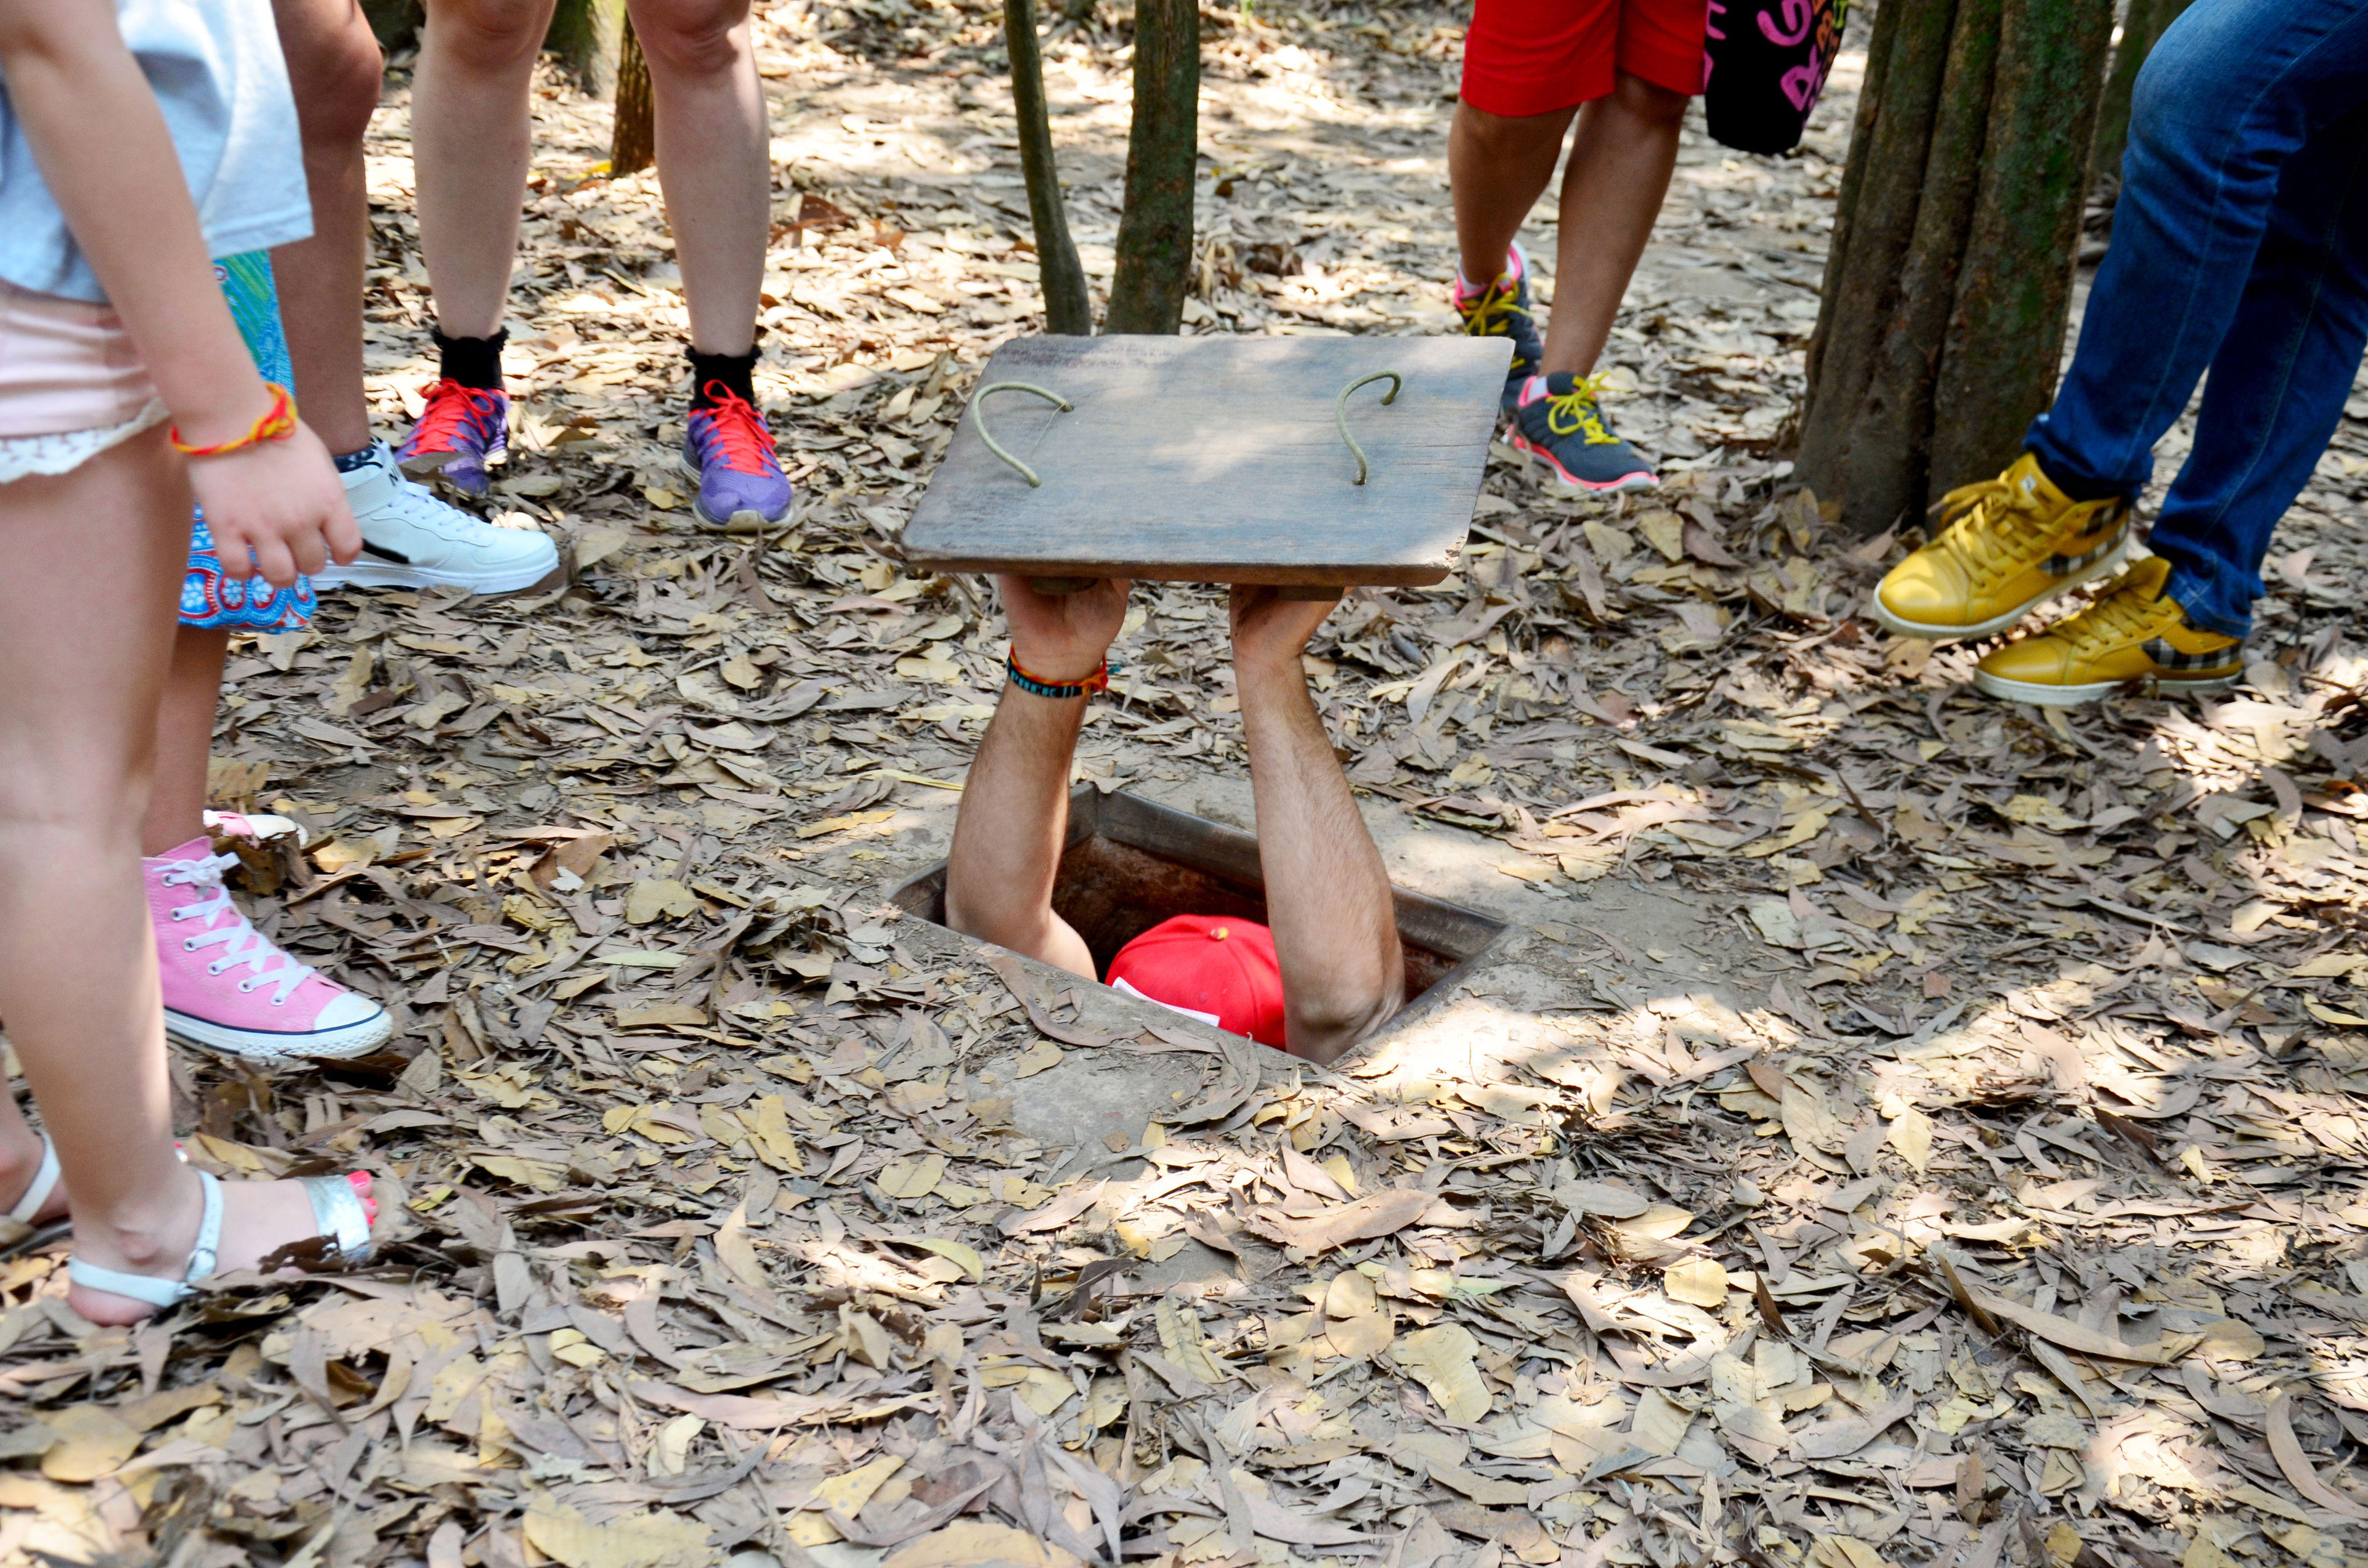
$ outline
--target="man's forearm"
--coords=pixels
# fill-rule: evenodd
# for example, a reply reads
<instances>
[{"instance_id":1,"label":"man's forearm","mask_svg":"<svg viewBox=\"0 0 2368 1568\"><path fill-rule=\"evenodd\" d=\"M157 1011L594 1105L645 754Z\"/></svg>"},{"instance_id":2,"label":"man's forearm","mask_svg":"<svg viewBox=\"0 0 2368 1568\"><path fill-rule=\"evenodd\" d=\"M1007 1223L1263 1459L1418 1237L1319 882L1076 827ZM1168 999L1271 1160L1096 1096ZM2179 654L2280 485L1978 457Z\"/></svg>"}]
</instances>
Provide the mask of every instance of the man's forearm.
<instances>
[{"instance_id":1,"label":"man's forearm","mask_svg":"<svg viewBox=\"0 0 2368 1568\"><path fill-rule=\"evenodd\" d=\"M1092 960L1081 938L1052 911L1051 897L1067 831L1066 793L1072 756L1086 715L1087 699L1050 699L1008 687L1004 693L965 782L947 874L947 923L958 931L1093 978Z\"/></svg>"},{"instance_id":2,"label":"man's forearm","mask_svg":"<svg viewBox=\"0 0 2368 1568\"><path fill-rule=\"evenodd\" d=\"M1360 816L1294 657L1288 666L1237 665L1237 689L1248 747L1269 915L1282 971L1291 1049L1319 1062L1332 1060L1398 1009L1404 995L1404 967L1386 870Z\"/></svg>"}]
</instances>

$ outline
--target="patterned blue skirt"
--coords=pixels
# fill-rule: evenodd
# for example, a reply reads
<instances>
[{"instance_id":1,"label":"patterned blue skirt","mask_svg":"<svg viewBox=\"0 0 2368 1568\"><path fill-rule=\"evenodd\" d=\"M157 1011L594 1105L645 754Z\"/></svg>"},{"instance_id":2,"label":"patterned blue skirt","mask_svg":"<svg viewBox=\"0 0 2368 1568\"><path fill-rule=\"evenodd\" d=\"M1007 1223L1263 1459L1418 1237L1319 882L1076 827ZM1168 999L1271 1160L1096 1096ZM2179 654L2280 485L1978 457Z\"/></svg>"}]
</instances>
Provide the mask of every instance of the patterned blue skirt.
<instances>
[{"instance_id":1,"label":"patterned blue skirt","mask_svg":"<svg viewBox=\"0 0 2368 1568\"><path fill-rule=\"evenodd\" d=\"M240 580L226 576L201 510L194 517L189 557L179 605L179 623L186 627L270 632L300 629L310 623L317 605L310 580L300 577L291 588L277 588L259 576ZM268 252L251 252L215 263L215 274L245 344L264 380L293 388L293 376Z\"/></svg>"}]
</instances>

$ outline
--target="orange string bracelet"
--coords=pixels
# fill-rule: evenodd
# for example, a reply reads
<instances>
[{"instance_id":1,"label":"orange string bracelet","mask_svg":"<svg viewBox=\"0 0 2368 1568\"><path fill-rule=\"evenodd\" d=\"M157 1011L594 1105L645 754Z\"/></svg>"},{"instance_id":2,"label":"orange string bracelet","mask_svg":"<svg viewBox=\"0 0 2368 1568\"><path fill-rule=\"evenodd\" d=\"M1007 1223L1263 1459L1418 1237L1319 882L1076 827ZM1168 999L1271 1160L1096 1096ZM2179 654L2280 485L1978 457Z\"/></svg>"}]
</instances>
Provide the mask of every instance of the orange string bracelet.
<instances>
[{"instance_id":1,"label":"orange string bracelet","mask_svg":"<svg viewBox=\"0 0 2368 1568\"><path fill-rule=\"evenodd\" d=\"M245 435L227 441L203 446L193 446L183 441L176 425L168 429L168 437L173 448L187 458L208 458L223 456L267 442L287 439L297 429L298 418L290 390L278 383L266 382L274 398L270 409L252 424Z\"/></svg>"},{"instance_id":2,"label":"orange string bracelet","mask_svg":"<svg viewBox=\"0 0 2368 1568\"><path fill-rule=\"evenodd\" d=\"M1110 667L1107 660L1099 665L1096 670L1077 682L1055 682L1034 675L1018 665L1016 657L1007 654L1007 670L1010 683L1033 695L1053 699L1069 699L1108 690Z\"/></svg>"}]
</instances>

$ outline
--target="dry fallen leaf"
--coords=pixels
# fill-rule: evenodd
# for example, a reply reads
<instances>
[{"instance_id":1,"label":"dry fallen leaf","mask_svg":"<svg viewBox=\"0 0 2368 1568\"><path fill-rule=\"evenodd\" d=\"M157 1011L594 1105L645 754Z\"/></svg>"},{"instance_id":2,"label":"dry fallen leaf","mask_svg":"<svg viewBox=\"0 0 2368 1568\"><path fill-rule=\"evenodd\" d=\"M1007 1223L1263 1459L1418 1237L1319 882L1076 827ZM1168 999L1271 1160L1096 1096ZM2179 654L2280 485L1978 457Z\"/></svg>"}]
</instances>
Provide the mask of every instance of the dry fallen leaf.
<instances>
[{"instance_id":1,"label":"dry fallen leaf","mask_svg":"<svg viewBox=\"0 0 2368 1568\"><path fill-rule=\"evenodd\" d=\"M53 1482L87 1483L110 1473L141 1447L141 1434L112 1409L86 1403L44 1413L42 1422L56 1437L41 1454L41 1472Z\"/></svg>"},{"instance_id":2,"label":"dry fallen leaf","mask_svg":"<svg viewBox=\"0 0 2368 1568\"><path fill-rule=\"evenodd\" d=\"M692 1568L710 1561L710 1531L705 1526L660 1509L609 1517L597 1526L543 1493L533 1494L522 1519L526 1537L541 1552L570 1568Z\"/></svg>"},{"instance_id":3,"label":"dry fallen leaf","mask_svg":"<svg viewBox=\"0 0 2368 1568\"><path fill-rule=\"evenodd\" d=\"M1420 1381L1451 1420L1465 1423L1480 1422L1493 1407L1493 1397L1480 1376L1474 1359L1479 1346L1470 1332L1458 1324L1443 1324L1403 1336L1390 1353L1399 1369Z\"/></svg>"},{"instance_id":4,"label":"dry fallen leaf","mask_svg":"<svg viewBox=\"0 0 2368 1568\"><path fill-rule=\"evenodd\" d=\"M1318 1253L1355 1242L1393 1234L1417 1221L1437 1201L1435 1194L1395 1187L1325 1210L1321 1214L1305 1220L1279 1215L1267 1223L1269 1233L1288 1246L1309 1253Z\"/></svg>"},{"instance_id":5,"label":"dry fallen leaf","mask_svg":"<svg viewBox=\"0 0 2368 1568\"><path fill-rule=\"evenodd\" d=\"M881 1568L985 1568L992 1564L1009 1564L1013 1568L1078 1568L1079 1559L1026 1531L989 1521L962 1519L900 1547L886 1559Z\"/></svg>"},{"instance_id":6,"label":"dry fallen leaf","mask_svg":"<svg viewBox=\"0 0 2368 1568\"><path fill-rule=\"evenodd\" d=\"M1059 1065L1065 1055L1060 1046L1048 1040L1039 1040L1017 1058L1012 1066L1011 1074L1016 1079L1029 1077Z\"/></svg>"},{"instance_id":7,"label":"dry fallen leaf","mask_svg":"<svg viewBox=\"0 0 2368 1568\"><path fill-rule=\"evenodd\" d=\"M2330 1487L2311 1465L2294 1434L2292 1422L2292 1396L2282 1391L2268 1403L2265 1426L2271 1450L2280 1471L2308 1501L2351 1520L2368 1521L2368 1506Z\"/></svg>"},{"instance_id":8,"label":"dry fallen leaf","mask_svg":"<svg viewBox=\"0 0 2368 1568\"><path fill-rule=\"evenodd\" d=\"M1724 1309L1728 1294L1728 1278L1725 1268L1714 1260L1706 1258L1687 1258L1670 1267L1664 1274L1664 1289L1671 1299L1714 1311Z\"/></svg>"}]
</instances>

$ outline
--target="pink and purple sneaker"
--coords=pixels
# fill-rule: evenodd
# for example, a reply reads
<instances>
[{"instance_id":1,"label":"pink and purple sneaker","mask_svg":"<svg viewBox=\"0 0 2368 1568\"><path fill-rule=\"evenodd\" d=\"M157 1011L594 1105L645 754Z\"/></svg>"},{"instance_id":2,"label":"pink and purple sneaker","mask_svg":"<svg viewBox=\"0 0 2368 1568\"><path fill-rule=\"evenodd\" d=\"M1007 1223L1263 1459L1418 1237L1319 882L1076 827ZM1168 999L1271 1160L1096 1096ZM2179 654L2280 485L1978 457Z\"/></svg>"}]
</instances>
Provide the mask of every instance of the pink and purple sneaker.
<instances>
[{"instance_id":1,"label":"pink and purple sneaker","mask_svg":"<svg viewBox=\"0 0 2368 1568\"><path fill-rule=\"evenodd\" d=\"M707 528L737 533L761 532L783 520L795 494L780 463L775 439L759 411L720 381L711 380L703 390L710 404L693 410L689 416L682 460L685 471L700 482L693 510Z\"/></svg>"},{"instance_id":2,"label":"pink and purple sneaker","mask_svg":"<svg viewBox=\"0 0 2368 1568\"><path fill-rule=\"evenodd\" d=\"M279 949L256 930L231 897L222 875L238 858L213 854L211 839L199 837L142 862L158 953L167 1033L177 1041L268 1065L304 1057L347 1058L366 1053L388 1039L393 1024L387 1010L375 1001L337 985Z\"/></svg>"},{"instance_id":3,"label":"pink and purple sneaker","mask_svg":"<svg viewBox=\"0 0 2368 1568\"><path fill-rule=\"evenodd\" d=\"M425 389L423 411L414 428L394 453L401 469L416 477L436 472L466 494L482 496L490 491L489 460L506 452L509 405L505 391L468 387L448 377Z\"/></svg>"}]
</instances>

